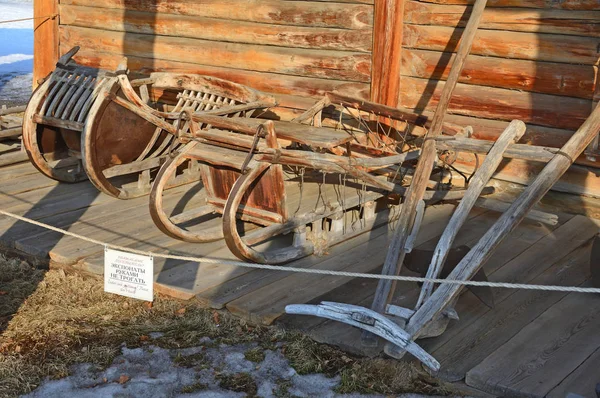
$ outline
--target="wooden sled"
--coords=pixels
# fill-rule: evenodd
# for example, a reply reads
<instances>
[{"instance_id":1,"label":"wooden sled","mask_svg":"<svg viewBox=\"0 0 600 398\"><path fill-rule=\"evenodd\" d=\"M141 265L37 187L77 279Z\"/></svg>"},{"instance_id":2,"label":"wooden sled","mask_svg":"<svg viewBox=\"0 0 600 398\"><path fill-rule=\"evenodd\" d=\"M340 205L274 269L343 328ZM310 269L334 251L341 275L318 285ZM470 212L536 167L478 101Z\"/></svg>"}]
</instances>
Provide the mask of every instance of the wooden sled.
<instances>
[{"instance_id":1,"label":"wooden sled","mask_svg":"<svg viewBox=\"0 0 600 398\"><path fill-rule=\"evenodd\" d=\"M153 73L148 77L129 81L125 59L114 73L80 66L70 60L79 48L75 48L60 59L55 70L46 81L33 95L25 114L24 142L32 163L47 176L64 182L77 182L88 178L102 192L121 199L132 198L149 193L156 169L183 143L176 137L185 133L188 124L178 124L181 111L202 112L222 115L251 116L254 111L275 105L274 99L248 87L221 79L191 74ZM183 184L200 179L198 169L186 164L176 178L168 182L169 187Z\"/></svg>"},{"instance_id":2,"label":"wooden sled","mask_svg":"<svg viewBox=\"0 0 600 398\"><path fill-rule=\"evenodd\" d=\"M177 155L162 166L150 195L150 211L155 224L169 236L191 242L204 242L224 237L228 247L236 256L244 260L268 264L284 263L314 253L326 253L327 247L394 220L400 199L406 190L412 168L409 161L418 158L419 133L427 122L420 117L392 108L382 109L375 104L331 93L301 116L290 122L197 115L190 116L192 123L191 140ZM199 162L205 198L203 207L180 213L163 208L164 187L182 163L191 160ZM461 198L463 190L430 190L424 199L428 202ZM207 228L201 223L192 228L193 221L222 216L222 224ZM243 233L239 229L238 220L252 223L256 228ZM209 129L201 130L195 125L211 125ZM287 240L274 238L289 234Z\"/></svg>"},{"instance_id":3,"label":"wooden sled","mask_svg":"<svg viewBox=\"0 0 600 398\"><path fill-rule=\"evenodd\" d=\"M98 93L104 86L113 84L116 78L113 72L80 66L70 60L80 48L76 47L58 59L56 68L33 93L24 114L23 125L23 145L33 165L46 176L64 182L78 182L87 178L81 162L81 135L91 107Z\"/></svg>"}]
</instances>

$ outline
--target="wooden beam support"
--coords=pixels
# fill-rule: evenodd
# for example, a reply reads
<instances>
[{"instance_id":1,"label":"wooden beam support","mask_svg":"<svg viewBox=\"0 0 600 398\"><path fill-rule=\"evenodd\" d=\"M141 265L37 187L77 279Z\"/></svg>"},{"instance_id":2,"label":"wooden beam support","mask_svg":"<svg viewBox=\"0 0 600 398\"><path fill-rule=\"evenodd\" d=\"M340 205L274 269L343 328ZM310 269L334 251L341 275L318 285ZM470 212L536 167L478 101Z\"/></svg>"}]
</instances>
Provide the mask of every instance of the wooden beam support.
<instances>
[{"instance_id":1,"label":"wooden beam support","mask_svg":"<svg viewBox=\"0 0 600 398\"><path fill-rule=\"evenodd\" d=\"M58 0L34 0L34 31L34 54L33 77L33 85L36 89L38 80L45 77L54 70L57 61L59 56L58 25Z\"/></svg>"},{"instance_id":2,"label":"wooden beam support","mask_svg":"<svg viewBox=\"0 0 600 398\"><path fill-rule=\"evenodd\" d=\"M401 56L403 33L404 5L406 0L375 0L374 27L373 32L374 38L372 64L371 101L393 107L398 106L398 99L401 63Z\"/></svg>"}]
</instances>

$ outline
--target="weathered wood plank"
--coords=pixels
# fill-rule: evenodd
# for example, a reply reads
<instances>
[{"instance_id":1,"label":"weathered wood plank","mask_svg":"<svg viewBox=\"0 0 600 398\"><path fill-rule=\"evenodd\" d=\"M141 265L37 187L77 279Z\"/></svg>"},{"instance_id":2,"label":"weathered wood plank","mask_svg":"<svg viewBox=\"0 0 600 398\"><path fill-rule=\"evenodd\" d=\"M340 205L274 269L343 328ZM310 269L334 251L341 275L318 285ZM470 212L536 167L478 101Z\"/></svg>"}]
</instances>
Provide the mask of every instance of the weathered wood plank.
<instances>
[{"instance_id":1,"label":"weathered wood plank","mask_svg":"<svg viewBox=\"0 0 600 398\"><path fill-rule=\"evenodd\" d=\"M231 312L264 324L270 324L284 312L285 304L305 303L347 282L353 278L332 276L325 278L317 278L313 275L299 274L293 274L261 288L253 290L248 294L230 302L227 307ZM315 267L320 269L341 270L357 272L369 272L381 266L385 257L386 251L385 249L389 243L388 228L383 228L384 234L359 245L348 245L349 241L341 244L346 250L334 257L329 257ZM425 242L440 234L447 219L451 216L454 206L445 205L428 207L426 215L417 240L417 245ZM478 215L482 211L474 211L473 216Z\"/></svg>"},{"instance_id":2,"label":"weathered wood plank","mask_svg":"<svg viewBox=\"0 0 600 398\"><path fill-rule=\"evenodd\" d=\"M572 137L561 149L561 154L557 154L543 169L532 183L526 188L521 196L515 200L511 206L481 238L478 242L451 273L448 277L463 280L470 279L483 265L502 241L523 219L525 215L550 189L568 169L572 163L574 158L580 155L598 133L600 129L600 107L597 106L592 114ZM435 292L427 303L417 311L408 324L407 329L414 337L425 327L450 303L460 294L460 285L441 285Z\"/></svg>"},{"instance_id":3,"label":"weathered wood plank","mask_svg":"<svg viewBox=\"0 0 600 398\"><path fill-rule=\"evenodd\" d=\"M467 373L466 382L471 386L501 395L511 395L544 396L572 372L600 347L600 300L593 295L572 293L538 317L535 321L526 326L516 335L477 366Z\"/></svg>"},{"instance_id":4,"label":"weathered wood plank","mask_svg":"<svg viewBox=\"0 0 600 398\"><path fill-rule=\"evenodd\" d=\"M34 2L33 10L34 22L34 49L33 82L34 88L37 87L37 81L41 78L45 77L54 70L55 64L59 58L58 49L59 42L58 29L58 17L54 17L58 12L58 0L47 0L43 1L38 1ZM51 18L40 18L49 16Z\"/></svg>"},{"instance_id":5,"label":"weathered wood plank","mask_svg":"<svg viewBox=\"0 0 600 398\"><path fill-rule=\"evenodd\" d=\"M489 7L516 7L531 8L554 9L577 10L600 10L600 4L598 4L597 0L568 0L559 2L552 0L490 0ZM473 4L476 0L422 0L420 1L437 4L460 5Z\"/></svg>"},{"instance_id":6,"label":"weathered wood plank","mask_svg":"<svg viewBox=\"0 0 600 398\"><path fill-rule=\"evenodd\" d=\"M596 198L600 198L600 181L598 178L596 169L576 165L572 165L567 171L552 187L552 191L564 192L573 194L590 196ZM542 169L544 164L516 159L505 159L501 164L498 170L494 175L495 179L526 185L530 185ZM460 160L454 164L459 170L470 173L474 170L475 162L474 156L459 154ZM480 162L483 155L478 155Z\"/></svg>"},{"instance_id":7,"label":"weathered wood plank","mask_svg":"<svg viewBox=\"0 0 600 398\"><path fill-rule=\"evenodd\" d=\"M525 131L526 127L524 123L514 119L491 148L481 165L474 174L472 181L469 185L464 197L459 203L456 210L447 225L434 251L433 257L428 269L426 277L431 278L439 278L442 268L448 256L458 232L464 224L470 212L481 193L502 160L503 154L509 144L517 142L522 136ZM421 306L425 300L429 298L434 287L432 283L424 282L422 289L416 308Z\"/></svg>"},{"instance_id":8,"label":"weathered wood plank","mask_svg":"<svg viewBox=\"0 0 600 398\"><path fill-rule=\"evenodd\" d=\"M495 272L527 251L531 247L536 245L556 230L558 226L549 226L536 223L524 222L511 233L485 265L484 269L490 280L495 281L503 281L494 276ZM468 330L468 326L477 319L491 310L480 301L480 300L467 290L461 296L455 308L461 318L457 323L451 323L445 333L438 337L421 340L421 344L430 352L434 352L451 340L456 338L464 330ZM498 213L488 211L473 221L478 221L474 229L480 235L463 243L470 247L476 244L480 236L488 230L499 217ZM569 215L561 215L560 221L561 225L573 217ZM495 297L495 302L500 303L502 297ZM495 295L500 290L494 289ZM472 221L468 225L474 225ZM557 238L551 238L554 242ZM432 247L436 244L433 242Z\"/></svg>"},{"instance_id":9,"label":"weathered wood plank","mask_svg":"<svg viewBox=\"0 0 600 398\"><path fill-rule=\"evenodd\" d=\"M461 330L459 334L439 349L434 351L433 355L440 360L442 367L442 377L447 380L458 380L464 378L468 371L479 364L489 355L508 341L527 325L535 320L538 316L563 298L568 293L519 290L500 302L496 294L496 304L494 308ZM529 280L521 279L521 283L528 283L546 285L579 286L589 278L589 261L590 245L586 244L565 256L535 278Z\"/></svg>"},{"instance_id":10,"label":"weathered wood plank","mask_svg":"<svg viewBox=\"0 0 600 398\"><path fill-rule=\"evenodd\" d=\"M560 384L547 394L547 398L560 398L567 397L570 393L577 394L583 397L592 397L597 394L596 390L599 378L598 375L598 365L600 362L600 347L574 371L560 383Z\"/></svg>"},{"instance_id":11,"label":"weathered wood plank","mask_svg":"<svg viewBox=\"0 0 600 398\"><path fill-rule=\"evenodd\" d=\"M481 29L523 32L542 33L550 33L582 36L587 37L600 37L600 11L579 11L552 9L540 10L510 7L512 8L488 8L484 13L481 23ZM416 1L408 1L406 7L405 22L410 24L461 27L465 26L472 7L460 5L445 5Z\"/></svg>"},{"instance_id":12,"label":"weathered wood plank","mask_svg":"<svg viewBox=\"0 0 600 398\"><path fill-rule=\"evenodd\" d=\"M306 49L295 49L272 46L219 42L195 39L127 33L126 41L121 32L117 32L62 25L59 30L61 44L70 47L78 45L89 50L129 55L147 58L155 58L173 61L197 63L206 65L227 67L233 65L240 69L305 76L367 82L370 78L370 54L341 51L325 51Z\"/></svg>"},{"instance_id":13,"label":"weathered wood plank","mask_svg":"<svg viewBox=\"0 0 600 398\"><path fill-rule=\"evenodd\" d=\"M394 107L398 106L398 100L399 80L401 63L404 5L407 0L390 0L388 1L378 1L375 5L375 17L373 31L373 62L371 88L371 100L378 103L389 106Z\"/></svg>"},{"instance_id":14,"label":"weathered wood plank","mask_svg":"<svg viewBox=\"0 0 600 398\"><path fill-rule=\"evenodd\" d=\"M592 65L581 65L498 58L470 55L467 60L464 70L459 82L469 84L495 87L582 98L592 99L596 83L596 73ZM445 80L454 57L452 53L412 49L403 49L402 56L402 75L428 79Z\"/></svg>"},{"instance_id":15,"label":"weathered wood plank","mask_svg":"<svg viewBox=\"0 0 600 398\"><path fill-rule=\"evenodd\" d=\"M365 4L341 4L321 2L301 1L253 0L248 1L232 0L206 0L199 2L188 0L180 0L159 2L154 0L64 0L60 4L67 4L98 7L122 10L145 11L155 13L167 13L236 20L285 25L310 26L331 27L351 29L365 29L373 24L373 6Z\"/></svg>"},{"instance_id":16,"label":"weathered wood plank","mask_svg":"<svg viewBox=\"0 0 600 398\"><path fill-rule=\"evenodd\" d=\"M370 29L353 30L334 28L294 26L289 26L182 15L133 11L124 12L121 10L82 6L60 5L61 25L68 25L134 33L150 34L211 40L229 42L320 49L354 51L370 52L372 48L372 33Z\"/></svg>"},{"instance_id":17,"label":"weathered wood plank","mask_svg":"<svg viewBox=\"0 0 600 398\"><path fill-rule=\"evenodd\" d=\"M597 49L597 38L551 34L543 34L516 32L502 32L502 40L498 40L498 32L493 30L479 30L473 45L472 54L496 57L570 63L579 64L594 65L598 58ZM440 26L430 26L405 24L404 28L403 45L407 47L428 50L453 52L464 29Z\"/></svg>"},{"instance_id":18,"label":"weathered wood plank","mask_svg":"<svg viewBox=\"0 0 600 398\"><path fill-rule=\"evenodd\" d=\"M534 124L551 127L566 129L576 129L584 122L591 112L593 104L591 100L556 96L544 94L520 92L512 90L458 83L450 105L449 112L467 116L502 119L507 120L517 119ZM420 110L432 110L436 105L446 82L414 78L403 76L401 80L402 91L400 97L400 106Z\"/></svg>"},{"instance_id":19,"label":"weathered wood plank","mask_svg":"<svg viewBox=\"0 0 600 398\"><path fill-rule=\"evenodd\" d=\"M494 141L507 126L510 121L505 121L479 118L461 115L454 115L448 114L444 120L455 125L466 126L471 126L474 132L473 137L478 139ZM561 148L566 142L573 135L574 131L530 124L527 124L527 130L520 143L545 147ZM592 162L585 158L585 156L580 156L575 163L598 168L600 165L600 161ZM427 117L431 117L432 113L431 111L418 112Z\"/></svg>"},{"instance_id":20,"label":"weathered wood plank","mask_svg":"<svg viewBox=\"0 0 600 398\"><path fill-rule=\"evenodd\" d=\"M359 98L369 98L369 84L331 79L325 79L269 73L203 65L186 62L180 62L132 56L128 56L128 66L130 70L141 73L148 74L155 71L159 72L190 73L213 76L249 86L262 91L290 95L300 95L314 97L322 97L326 92L335 91L340 91ZM114 53L99 53L82 49L74 58L79 64L106 69L114 70L121 61L123 56L122 52ZM69 49L63 44L60 51Z\"/></svg>"}]
</instances>

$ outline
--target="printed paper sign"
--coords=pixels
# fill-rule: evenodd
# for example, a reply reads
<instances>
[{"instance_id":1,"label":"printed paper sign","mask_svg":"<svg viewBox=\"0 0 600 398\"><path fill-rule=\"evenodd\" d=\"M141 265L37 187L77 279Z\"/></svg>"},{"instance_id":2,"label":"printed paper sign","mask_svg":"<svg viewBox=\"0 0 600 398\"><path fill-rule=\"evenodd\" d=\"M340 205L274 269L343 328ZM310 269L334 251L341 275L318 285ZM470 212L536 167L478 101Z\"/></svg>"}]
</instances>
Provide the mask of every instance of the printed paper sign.
<instances>
[{"instance_id":1,"label":"printed paper sign","mask_svg":"<svg viewBox=\"0 0 600 398\"><path fill-rule=\"evenodd\" d=\"M108 292L147 301L153 301L153 258L149 256L145 256L109 249L105 249L104 279L104 291Z\"/></svg>"}]
</instances>

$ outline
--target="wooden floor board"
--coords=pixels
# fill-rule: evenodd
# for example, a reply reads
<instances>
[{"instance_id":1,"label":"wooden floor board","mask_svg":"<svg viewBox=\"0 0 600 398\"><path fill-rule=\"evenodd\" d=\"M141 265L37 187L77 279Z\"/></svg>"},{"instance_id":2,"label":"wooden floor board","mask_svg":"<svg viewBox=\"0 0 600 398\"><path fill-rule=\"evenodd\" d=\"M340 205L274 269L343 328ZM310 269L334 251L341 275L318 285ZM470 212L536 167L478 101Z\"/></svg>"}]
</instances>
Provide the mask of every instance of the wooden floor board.
<instances>
[{"instance_id":1,"label":"wooden floor board","mask_svg":"<svg viewBox=\"0 0 600 398\"><path fill-rule=\"evenodd\" d=\"M256 290L229 303L227 307L232 313L247 317L256 322L267 324L271 323L284 312L285 305L295 303L304 303L321 295L325 292L347 283L352 278L335 276L329 276L325 277L305 274L294 274L276 282ZM369 241L360 245L349 245L349 241L342 243L346 249L341 254L322 262L318 265L319 269L352 271L357 272L368 272L382 265L387 251L389 234L385 234L376 238L371 237ZM417 245L421 244L440 234L453 211L453 206L443 206L437 209L429 208L429 217L426 213L417 241Z\"/></svg>"},{"instance_id":2,"label":"wooden floor board","mask_svg":"<svg viewBox=\"0 0 600 398\"><path fill-rule=\"evenodd\" d=\"M569 393L576 394L582 397L595 397L597 394L597 387L600 382L600 348L598 348L580 365L572 372L557 386L548 393L547 398L562 398L567 397Z\"/></svg>"},{"instance_id":3,"label":"wooden floor board","mask_svg":"<svg viewBox=\"0 0 600 398\"><path fill-rule=\"evenodd\" d=\"M542 397L548 394L592 355L600 346L600 298L596 295L571 293L542 314L513 337L467 373L466 382L473 387L501 395Z\"/></svg>"},{"instance_id":4,"label":"wooden floor board","mask_svg":"<svg viewBox=\"0 0 600 398\"><path fill-rule=\"evenodd\" d=\"M555 242L556 238L553 234L559 228L574 217L568 216L560 219L562 223L555 226L549 226L527 222L523 223L504 240L484 266L489 279L493 281L504 282L504 273L496 273L506 264L512 264L510 269L520 273L519 265L521 261L535 261L537 252L546 250L549 243ZM456 309L461 319L457 322L451 322L444 334L435 338L426 339L421 343L429 352L433 352L450 340L461 335L463 330L467 330L470 324L490 310L484 305L472 294L467 292L463 294L457 304ZM513 292L493 288L495 303L499 305L505 295ZM566 232L571 233L573 229L570 225ZM518 281L526 282L523 275ZM485 216L490 216L488 211ZM571 251L575 248L571 246Z\"/></svg>"},{"instance_id":5,"label":"wooden floor board","mask_svg":"<svg viewBox=\"0 0 600 398\"><path fill-rule=\"evenodd\" d=\"M6 166L0 168L0 182L10 181L11 180L20 178L27 175L38 175L39 171L28 162L24 162L17 164Z\"/></svg>"},{"instance_id":6,"label":"wooden floor board","mask_svg":"<svg viewBox=\"0 0 600 398\"><path fill-rule=\"evenodd\" d=\"M491 353L501 346L542 313L566 296L568 293L525 290L517 290L490 310L473 322L453 339L449 340L441 347L431 353L442 365L442 375L445 380L451 381L462 380L470 369L476 366ZM540 275L529 282L533 284L548 285L577 286L589 279L589 258L591 250L591 244L586 244L571 253L553 265Z\"/></svg>"}]
</instances>

